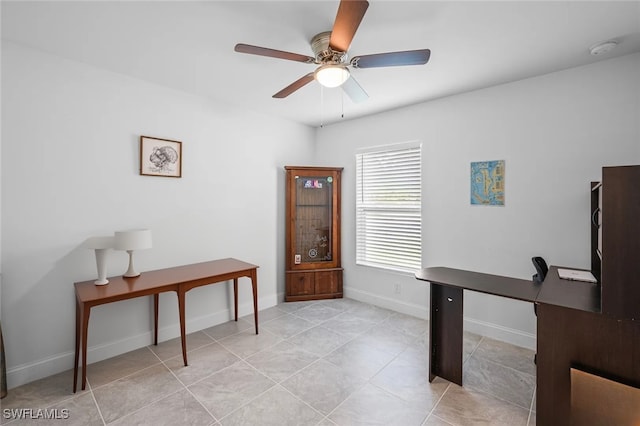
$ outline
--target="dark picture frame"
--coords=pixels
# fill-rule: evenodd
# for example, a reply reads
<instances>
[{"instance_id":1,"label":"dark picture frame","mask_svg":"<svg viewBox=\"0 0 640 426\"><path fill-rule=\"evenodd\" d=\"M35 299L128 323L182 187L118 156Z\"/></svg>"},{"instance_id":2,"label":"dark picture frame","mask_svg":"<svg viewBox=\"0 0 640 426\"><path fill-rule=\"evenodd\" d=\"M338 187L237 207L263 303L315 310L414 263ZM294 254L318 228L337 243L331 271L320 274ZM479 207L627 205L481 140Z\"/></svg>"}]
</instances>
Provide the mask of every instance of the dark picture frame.
<instances>
[{"instance_id":1,"label":"dark picture frame","mask_svg":"<svg viewBox=\"0 0 640 426\"><path fill-rule=\"evenodd\" d=\"M147 136L140 136L140 175L151 176L171 177L182 178L182 142L178 141L158 138Z\"/></svg>"}]
</instances>

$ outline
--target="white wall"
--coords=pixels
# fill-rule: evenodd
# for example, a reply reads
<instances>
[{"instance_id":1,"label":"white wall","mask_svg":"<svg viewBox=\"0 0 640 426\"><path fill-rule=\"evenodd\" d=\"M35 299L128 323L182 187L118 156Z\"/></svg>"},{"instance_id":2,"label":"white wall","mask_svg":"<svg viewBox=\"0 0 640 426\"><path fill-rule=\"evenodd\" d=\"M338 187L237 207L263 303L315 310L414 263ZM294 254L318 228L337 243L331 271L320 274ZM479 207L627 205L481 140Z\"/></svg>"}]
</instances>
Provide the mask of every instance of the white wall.
<instances>
[{"instance_id":1,"label":"white wall","mask_svg":"<svg viewBox=\"0 0 640 426\"><path fill-rule=\"evenodd\" d=\"M321 163L345 167L343 183L343 256L345 295L425 317L428 313L428 286L409 275L404 276L355 265L355 151L360 148L416 140L423 142L423 266L446 266L527 279L535 272L530 260L533 255L542 255L550 264L589 268L589 181L599 179L602 165L640 164L640 53L582 67L446 98L318 129L316 155ZM465 296L465 325L468 329L528 347L535 346L535 319L531 304L468 292ZM469 202L470 161L506 159L506 203L505 207L471 206ZM395 283L401 284L401 295L394 294Z\"/></svg>"},{"instance_id":2,"label":"white wall","mask_svg":"<svg viewBox=\"0 0 640 426\"><path fill-rule=\"evenodd\" d=\"M286 164L314 164L343 166L343 260L346 295L423 317L428 315L428 286L412 277L355 265L354 156L357 148L421 139L424 149L424 266L444 265L529 279L533 271L529 258L540 254L553 264L588 267L588 181L598 179L602 165L640 164L640 54L633 55L523 81L433 101L379 115L312 130L296 124L225 105L2 42L2 218L2 322L11 387L72 367L74 326L73 282L95 278L94 253L79 246L88 236L109 234L118 229L144 226L153 229L154 249L136 253L137 265L141 271L229 256L259 264L260 308L274 304L284 291L284 175L281 168ZM140 299L95 308L90 320L90 362L150 343L150 301ZM529 304L471 293L466 295L466 327L525 346L533 346L535 320ZM181 180L138 175L138 138L140 134L184 141L184 171ZM469 161L506 159L506 207L469 206ZM219 285L195 290L187 296L188 329L195 330L229 319L229 288ZM178 336L177 306L174 295L161 296L161 339ZM109 261L109 275L119 275L126 267L126 254L112 251ZM246 283L241 292L241 315L250 313L250 295ZM395 283L401 284L402 294L393 294Z\"/></svg>"},{"instance_id":3,"label":"white wall","mask_svg":"<svg viewBox=\"0 0 640 426\"><path fill-rule=\"evenodd\" d=\"M117 229L149 227L153 234L153 249L135 253L137 269L143 271L232 256L258 265L260 309L274 305L284 292L284 170L284 164L309 164L313 155L314 131L308 127L232 107L4 42L2 46L2 321L10 388L73 367L75 310L73 282L93 279L96 275L94 252L80 246L88 236L112 234ZM91 314L89 338L89 363L150 343L152 322L149 297L94 308ZM183 175L181 179L139 176L138 170L139 135L152 136L183 141ZM229 320L229 285L217 285L193 290L187 296L187 330L196 330ZM161 295L160 319L161 339L178 336L177 298L173 294ZM108 275L121 275L127 266L126 252L110 252ZM252 313L249 280L241 280L240 315Z\"/></svg>"}]
</instances>

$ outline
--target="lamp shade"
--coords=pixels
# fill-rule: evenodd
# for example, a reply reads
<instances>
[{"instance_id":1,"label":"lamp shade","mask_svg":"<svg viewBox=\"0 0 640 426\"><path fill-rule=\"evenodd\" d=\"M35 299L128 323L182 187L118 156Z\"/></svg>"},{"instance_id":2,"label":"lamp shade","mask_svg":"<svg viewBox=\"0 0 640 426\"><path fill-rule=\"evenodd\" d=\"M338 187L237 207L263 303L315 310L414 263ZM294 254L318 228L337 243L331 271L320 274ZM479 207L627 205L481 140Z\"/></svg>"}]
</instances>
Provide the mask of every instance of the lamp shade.
<instances>
[{"instance_id":1,"label":"lamp shade","mask_svg":"<svg viewBox=\"0 0 640 426\"><path fill-rule=\"evenodd\" d=\"M134 229L136 230L116 231L114 235L114 248L118 250L135 250L148 249L152 247L151 231L148 229Z\"/></svg>"}]
</instances>

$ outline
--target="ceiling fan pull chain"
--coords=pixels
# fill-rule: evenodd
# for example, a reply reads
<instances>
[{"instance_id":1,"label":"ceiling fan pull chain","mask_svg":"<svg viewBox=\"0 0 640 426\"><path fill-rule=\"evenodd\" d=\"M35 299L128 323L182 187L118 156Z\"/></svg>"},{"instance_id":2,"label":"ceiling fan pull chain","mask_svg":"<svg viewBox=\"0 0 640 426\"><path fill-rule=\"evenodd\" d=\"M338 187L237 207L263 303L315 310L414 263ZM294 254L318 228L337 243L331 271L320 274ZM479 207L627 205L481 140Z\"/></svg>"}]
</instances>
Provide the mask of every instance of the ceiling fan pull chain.
<instances>
[{"instance_id":1,"label":"ceiling fan pull chain","mask_svg":"<svg viewBox=\"0 0 640 426\"><path fill-rule=\"evenodd\" d=\"M324 86L320 85L320 90L321 106L320 104L321 110L321 114L320 127L323 128L324 122L324 92L323 87Z\"/></svg>"}]
</instances>

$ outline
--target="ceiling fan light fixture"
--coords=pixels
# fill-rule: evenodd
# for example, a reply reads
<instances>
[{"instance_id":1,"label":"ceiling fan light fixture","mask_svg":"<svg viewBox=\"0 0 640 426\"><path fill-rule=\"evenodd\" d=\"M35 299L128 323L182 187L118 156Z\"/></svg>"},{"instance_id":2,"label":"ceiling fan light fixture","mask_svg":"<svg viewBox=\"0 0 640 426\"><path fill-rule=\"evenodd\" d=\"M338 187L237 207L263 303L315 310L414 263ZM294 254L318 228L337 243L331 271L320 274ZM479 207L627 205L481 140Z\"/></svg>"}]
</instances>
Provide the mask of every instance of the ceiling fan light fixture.
<instances>
[{"instance_id":1,"label":"ceiling fan light fixture","mask_svg":"<svg viewBox=\"0 0 640 426\"><path fill-rule=\"evenodd\" d=\"M342 85L350 76L349 70L343 65L330 64L326 64L319 67L314 73L315 79L323 86L329 88L334 88Z\"/></svg>"}]
</instances>

